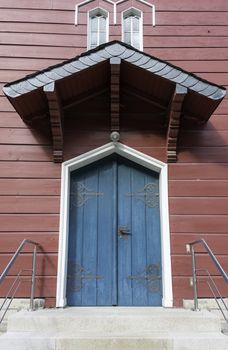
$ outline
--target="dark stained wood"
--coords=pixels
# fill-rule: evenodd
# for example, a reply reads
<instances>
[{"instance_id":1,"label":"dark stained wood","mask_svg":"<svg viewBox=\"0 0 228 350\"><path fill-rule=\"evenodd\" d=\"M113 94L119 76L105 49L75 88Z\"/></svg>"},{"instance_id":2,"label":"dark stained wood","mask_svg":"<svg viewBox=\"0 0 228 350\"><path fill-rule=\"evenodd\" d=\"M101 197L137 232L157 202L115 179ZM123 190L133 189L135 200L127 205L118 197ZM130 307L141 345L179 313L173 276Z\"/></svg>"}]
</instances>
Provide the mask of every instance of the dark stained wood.
<instances>
[{"instance_id":1,"label":"dark stained wood","mask_svg":"<svg viewBox=\"0 0 228 350\"><path fill-rule=\"evenodd\" d=\"M204 79L211 81L212 81L216 84L221 85L227 85L228 83L228 74L223 72L219 72L213 73L204 72L202 73L198 73L198 75ZM223 102L223 103L228 100L226 98ZM216 112L217 114L217 111Z\"/></svg>"},{"instance_id":2,"label":"dark stained wood","mask_svg":"<svg viewBox=\"0 0 228 350\"><path fill-rule=\"evenodd\" d=\"M12 10L7 8L3 8L0 12L0 21L26 22L52 23L69 23L74 24L74 8L70 11L62 11L48 10L44 11L39 9L37 10L23 9L14 9L13 13L14 15L13 17L12 14Z\"/></svg>"},{"instance_id":3,"label":"dark stained wood","mask_svg":"<svg viewBox=\"0 0 228 350\"><path fill-rule=\"evenodd\" d=\"M72 30L68 35L55 33L51 34L47 33L44 35L40 35L40 33L1 33L1 43L8 45L16 45L14 44L23 45L44 46L79 47L86 41L87 29L85 25L83 35L78 36L77 32ZM145 34L144 32L144 47L156 48L165 47L169 48L170 47L174 48L193 47L197 48L216 47L220 48L224 47L228 47L228 37L198 36L176 36L166 36L165 34L157 36L152 36L152 28L151 33ZM116 31L114 26L110 34L112 40L118 40L120 37L120 33Z\"/></svg>"},{"instance_id":4,"label":"dark stained wood","mask_svg":"<svg viewBox=\"0 0 228 350\"><path fill-rule=\"evenodd\" d=\"M174 50L173 48L157 48L151 49L148 47L149 48L145 48L145 52L146 52L162 59L170 61L171 60L208 60L209 56L211 60L228 60L228 56L227 51L221 48L178 48L178 50Z\"/></svg>"},{"instance_id":5,"label":"dark stained wood","mask_svg":"<svg viewBox=\"0 0 228 350\"><path fill-rule=\"evenodd\" d=\"M170 209L170 214L179 215L181 214L186 215L213 215L224 215L228 214L228 198L218 197L219 198L213 197L203 197L205 198L200 197L194 198L196 197L183 197L185 198L179 197L169 197Z\"/></svg>"},{"instance_id":6,"label":"dark stained wood","mask_svg":"<svg viewBox=\"0 0 228 350\"><path fill-rule=\"evenodd\" d=\"M206 7L207 11L223 11L226 9L226 5L223 0L218 0L214 4L208 0L204 0L203 3L197 3L193 0L188 0L188 2L184 2L180 0L176 0L171 3L167 0L163 0L162 3L158 0L154 0L152 3L156 5L157 11L170 11L174 10L193 11L204 11ZM21 0L20 4L12 0L1 0L1 8L23 8L46 9L58 9L71 10L79 1L72 0L68 0L65 5L61 0L52 0L54 1L48 0L45 1L41 0Z\"/></svg>"},{"instance_id":7,"label":"dark stained wood","mask_svg":"<svg viewBox=\"0 0 228 350\"><path fill-rule=\"evenodd\" d=\"M23 240L24 238L29 239L36 241L40 245L42 253L46 254L47 253L56 253L58 249L58 242L59 236L58 232L22 232L10 232L10 234L7 232L1 232L0 235L0 253L5 253L3 254L9 253L14 254L17 248ZM23 252L31 252L31 246L27 245L24 247Z\"/></svg>"},{"instance_id":8,"label":"dark stained wood","mask_svg":"<svg viewBox=\"0 0 228 350\"><path fill-rule=\"evenodd\" d=\"M37 177L31 178L21 179L17 177L15 178L0 178L0 195L32 195L37 196L48 195L59 196L60 192L60 179L49 179L35 178ZM46 166L44 163L42 166Z\"/></svg>"},{"instance_id":9,"label":"dark stained wood","mask_svg":"<svg viewBox=\"0 0 228 350\"><path fill-rule=\"evenodd\" d=\"M162 25L156 24L156 28L152 28L151 23L144 25L143 31L145 36L153 35L153 37L161 36L166 37L176 37L183 36L187 37L191 36L200 37L222 37L228 35L228 30L227 26L223 25L210 25L204 26L196 25L180 26L176 23L172 25ZM42 24L34 22L35 23L27 22L7 22L0 22L0 32L12 33L26 33L30 34L32 33L63 34L83 36L87 35L87 24L81 24L76 27L71 24L72 23L67 24L57 23L59 24L51 23L42 23ZM116 26L111 23L109 27L110 36L121 36L121 28L118 26Z\"/></svg>"},{"instance_id":10,"label":"dark stained wood","mask_svg":"<svg viewBox=\"0 0 228 350\"><path fill-rule=\"evenodd\" d=\"M110 61L110 107L111 127L111 131L119 131L120 127L120 68L121 60L118 58L111 58Z\"/></svg>"},{"instance_id":11,"label":"dark stained wood","mask_svg":"<svg viewBox=\"0 0 228 350\"><path fill-rule=\"evenodd\" d=\"M1 167L0 178L51 178L55 178L59 179L60 177L60 167L58 164L54 164L51 162L45 162L45 167L43 162L5 162L1 161Z\"/></svg>"},{"instance_id":12,"label":"dark stained wood","mask_svg":"<svg viewBox=\"0 0 228 350\"><path fill-rule=\"evenodd\" d=\"M184 197L186 196L203 197L201 196L208 197L228 197L228 181L226 176L225 179L220 179L222 178L211 180L206 180L208 179L203 180L197 179L198 180L192 179L182 180L178 179L169 181L169 195L172 196Z\"/></svg>"},{"instance_id":13,"label":"dark stained wood","mask_svg":"<svg viewBox=\"0 0 228 350\"><path fill-rule=\"evenodd\" d=\"M221 105L222 106L219 106L216 110L216 114L225 114L227 110L228 106L228 101L227 99L223 101ZM226 77L227 81L226 79L226 85L228 80ZM222 85L222 82L221 83Z\"/></svg>"},{"instance_id":14,"label":"dark stained wood","mask_svg":"<svg viewBox=\"0 0 228 350\"><path fill-rule=\"evenodd\" d=\"M202 238L205 239L208 244L213 251L213 253L217 256L222 255L227 256L228 236L227 232L223 234L219 233L212 233L208 234L196 233L198 234L192 233L188 233L184 234L180 233L176 233L171 235L172 256L173 255L182 254L186 254L186 244ZM198 245L195 246L195 251L198 252L202 252L203 250L202 246Z\"/></svg>"},{"instance_id":15,"label":"dark stained wood","mask_svg":"<svg viewBox=\"0 0 228 350\"><path fill-rule=\"evenodd\" d=\"M161 109L166 111L166 106L159 101L153 96L145 96L145 94L143 94L135 89L131 87L124 87L123 86L122 91L138 99L147 103L149 103Z\"/></svg>"},{"instance_id":16,"label":"dark stained wood","mask_svg":"<svg viewBox=\"0 0 228 350\"><path fill-rule=\"evenodd\" d=\"M9 1L5 0L1 0L0 8L9 8L13 9L14 8L21 8L43 9L51 9L52 7L52 0L44 0L46 1L40 0L21 0L20 3L21 4L18 4L11 0Z\"/></svg>"},{"instance_id":17,"label":"dark stained wood","mask_svg":"<svg viewBox=\"0 0 228 350\"><path fill-rule=\"evenodd\" d=\"M222 233L226 233L228 225L228 215L216 215L210 216L212 215L171 215L170 218L171 232L179 233L180 232L186 233L190 232L195 233L217 233L215 232Z\"/></svg>"},{"instance_id":18,"label":"dark stained wood","mask_svg":"<svg viewBox=\"0 0 228 350\"><path fill-rule=\"evenodd\" d=\"M28 231L28 232L35 231L47 231L54 232L58 231L59 227L59 214L10 214L0 214L0 222L1 220L0 232L23 231L23 232Z\"/></svg>"},{"instance_id":19,"label":"dark stained wood","mask_svg":"<svg viewBox=\"0 0 228 350\"><path fill-rule=\"evenodd\" d=\"M29 145L42 145L46 146L51 144L50 136L38 131L33 129L29 129L28 127L18 128L8 128L4 127L6 128L0 128L0 139L2 144L6 144Z\"/></svg>"},{"instance_id":20,"label":"dark stained wood","mask_svg":"<svg viewBox=\"0 0 228 350\"><path fill-rule=\"evenodd\" d=\"M23 161L32 161L35 159L38 161L49 161L49 163L52 159L52 147L50 146L44 146L36 145L38 146L30 145L25 145L27 146L22 145L18 146L19 145L6 144L8 145L0 145L0 156L1 160L12 161L20 160ZM17 117L18 120L22 118Z\"/></svg>"},{"instance_id":21,"label":"dark stained wood","mask_svg":"<svg viewBox=\"0 0 228 350\"><path fill-rule=\"evenodd\" d=\"M219 115L215 113L214 114L210 119L205 125L201 126L191 123L182 123L182 128L180 129L187 131L203 131L212 130L216 132L225 131L227 131L228 129L228 118L226 118L226 115L222 115L222 114Z\"/></svg>"},{"instance_id":22,"label":"dark stained wood","mask_svg":"<svg viewBox=\"0 0 228 350\"><path fill-rule=\"evenodd\" d=\"M169 123L167 133L167 162L169 163L178 161L177 160L177 145L179 133L180 123L180 118L181 116L184 99L187 93L187 89L177 84L172 98L170 104L169 108L168 119Z\"/></svg>"},{"instance_id":23,"label":"dark stained wood","mask_svg":"<svg viewBox=\"0 0 228 350\"><path fill-rule=\"evenodd\" d=\"M17 46L13 45L1 45L1 55L4 57L21 57L36 58L50 59L65 60L80 54L86 50L86 40L84 40L83 44L77 45L75 43L75 47L66 47L34 46L29 46L21 45ZM173 48L155 48L145 47L144 50L147 53L160 58L164 60L208 60L208 56L213 60L228 60L228 52L222 48L178 48L178 50L174 50Z\"/></svg>"},{"instance_id":24,"label":"dark stained wood","mask_svg":"<svg viewBox=\"0 0 228 350\"><path fill-rule=\"evenodd\" d=\"M23 72L28 70L34 72L38 70L41 70L58 63L61 63L61 61L56 59L50 59L26 58L26 60L20 57L8 59L4 57L0 57L0 69L1 69L3 74L4 74L4 70L7 70L8 74L15 76L14 73L24 77L24 76ZM4 80L0 77L1 81L3 81ZM7 80L6 82L10 81L11 80ZM14 80L15 78L11 79ZM12 69L12 74L11 72ZM16 72L19 71L18 73Z\"/></svg>"},{"instance_id":25,"label":"dark stained wood","mask_svg":"<svg viewBox=\"0 0 228 350\"><path fill-rule=\"evenodd\" d=\"M188 277L182 277L176 276L178 277L173 277L173 285L174 301L174 305L178 306L182 306L183 300L184 299L193 299L193 289L190 285L190 278ZM211 293L209 288L207 285L205 278L202 278L200 283L198 285L198 296L201 297L207 298L211 298ZM223 295L226 296L227 290L227 286L222 277L215 277L214 279L217 286Z\"/></svg>"},{"instance_id":26,"label":"dark stained wood","mask_svg":"<svg viewBox=\"0 0 228 350\"><path fill-rule=\"evenodd\" d=\"M131 147L165 147L166 143L166 139L164 134L161 133L163 132L148 132L148 131L141 133L139 133L135 131L131 131L127 132L123 131L125 132L121 132L121 141Z\"/></svg>"},{"instance_id":27,"label":"dark stained wood","mask_svg":"<svg viewBox=\"0 0 228 350\"><path fill-rule=\"evenodd\" d=\"M164 135L160 132L155 132L151 131L121 131L121 141L131 147L165 147L165 143L166 139ZM100 146L108 142L109 142L109 131L99 131L91 129L86 131L74 130L68 131L66 130L64 138L66 141L66 143L75 143L75 139L77 139L77 147L94 146Z\"/></svg>"},{"instance_id":28,"label":"dark stained wood","mask_svg":"<svg viewBox=\"0 0 228 350\"><path fill-rule=\"evenodd\" d=\"M53 297L56 293L56 276L38 276L36 279L36 286L35 297L38 298L49 297ZM17 293L16 292L16 297L24 297L29 298L30 296L31 290L31 286L30 279L28 276L23 279L20 287ZM9 289L15 279L15 276L9 276L11 277L7 277L1 287L0 297L1 296L5 296Z\"/></svg>"},{"instance_id":29,"label":"dark stained wood","mask_svg":"<svg viewBox=\"0 0 228 350\"><path fill-rule=\"evenodd\" d=\"M216 47L220 48L228 46L228 38L224 37L216 37L194 36L177 36L171 37L167 36L160 36L154 37L151 35L147 35L149 36L144 35L144 47L151 47L156 48L165 47L170 48L168 47L179 48L183 47L187 48L191 47L198 48L196 47L203 48L212 47Z\"/></svg>"},{"instance_id":30,"label":"dark stained wood","mask_svg":"<svg viewBox=\"0 0 228 350\"><path fill-rule=\"evenodd\" d=\"M13 112L14 110L14 108L13 107L5 96L1 96L0 99L1 111L6 112Z\"/></svg>"},{"instance_id":31,"label":"dark stained wood","mask_svg":"<svg viewBox=\"0 0 228 350\"><path fill-rule=\"evenodd\" d=\"M55 83L54 82L47 85L45 85L43 89L47 98L50 118L51 129L52 133L53 147L53 158L54 162L59 163L61 163L63 159L63 127L62 125L64 116L59 94L58 93Z\"/></svg>"},{"instance_id":32,"label":"dark stained wood","mask_svg":"<svg viewBox=\"0 0 228 350\"><path fill-rule=\"evenodd\" d=\"M4 127L5 128L24 128L25 125L21 118L19 118L18 114L15 112L3 112L5 113L1 115L0 122L0 128Z\"/></svg>"},{"instance_id":33,"label":"dark stained wood","mask_svg":"<svg viewBox=\"0 0 228 350\"><path fill-rule=\"evenodd\" d=\"M216 132L212 130L201 130L197 131L195 130L193 131L182 131L180 137L180 147L209 147L213 145L215 147L227 147L228 145L228 131L218 131Z\"/></svg>"},{"instance_id":34,"label":"dark stained wood","mask_svg":"<svg viewBox=\"0 0 228 350\"><path fill-rule=\"evenodd\" d=\"M223 163L219 163L213 164L215 163L207 164L198 164L192 163L194 164L188 163L190 164L174 164L170 165L169 169L169 173L170 179L175 180L179 179L180 180L189 180L194 179L198 181L199 180L214 179L225 180L228 178L228 169L227 164Z\"/></svg>"},{"instance_id":35,"label":"dark stained wood","mask_svg":"<svg viewBox=\"0 0 228 350\"><path fill-rule=\"evenodd\" d=\"M172 260L173 275L176 276L191 276L192 272L192 268L191 255L173 255ZM197 268L198 269L207 269L210 273L211 275L215 275L215 276L219 274L218 270L213 262L209 256L205 254L197 254L196 258ZM226 272L228 269L228 256L220 256L218 255L216 256L219 262ZM203 272L200 273L203 275Z\"/></svg>"},{"instance_id":36,"label":"dark stained wood","mask_svg":"<svg viewBox=\"0 0 228 350\"><path fill-rule=\"evenodd\" d=\"M179 163L202 163L200 162L209 163L223 163L221 162L227 163L228 161L228 150L227 146L225 147L199 147L183 148L179 149L178 155L178 159Z\"/></svg>"},{"instance_id":37,"label":"dark stained wood","mask_svg":"<svg viewBox=\"0 0 228 350\"><path fill-rule=\"evenodd\" d=\"M17 58L18 57L35 58L52 59L56 59L61 61L75 56L86 50L86 41L83 47L79 48L71 48L51 47L45 46L47 47L31 46L26 46L2 45L1 48L1 55L4 57L13 57Z\"/></svg>"},{"instance_id":38,"label":"dark stained wood","mask_svg":"<svg viewBox=\"0 0 228 350\"><path fill-rule=\"evenodd\" d=\"M87 102L91 103L92 98L97 100L102 95L108 91L107 88L103 88L95 91L94 90L94 89L91 90L81 94L71 101L67 101L63 107L63 110L67 110L66 111L70 108L77 106L85 102Z\"/></svg>"},{"instance_id":39,"label":"dark stained wood","mask_svg":"<svg viewBox=\"0 0 228 350\"><path fill-rule=\"evenodd\" d=\"M110 141L110 131L108 130L104 131L96 130L79 130L81 129L67 130L65 129L64 137L66 149L68 143L74 145L74 147L75 151L78 147L90 147L90 146L94 147L94 148L102 145ZM75 145L75 144L77 140L77 145Z\"/></svg>"},{"instance_id":40,"label":"dark stained wood","mask_svg":"<svg viewBox=\"0 0 228 350\"><path fill-rule=\"evenodd\" d=\"M37 256L37 263L36 268L37 276L44 276L42 275L52 276L56 275L57 271L57 255L55 254L47 254L38 253ZM27 268L31 268L32 264L32 254L30 253L25 253L27 254L22 254L20 255L15 263L9 271L8 277L9 276L16 276L19 271L21 266L26 266ZM0 254L0 268L1 272L5 268L12 257L12 254ZM26 271L25 270L24 275L31 275L31 272Z\"/></svg>"},{"instance_id":41,"label":"dark stained wood","mask_svg":"<svg viewBox=\"0 0 228 350\"><path fill-rule=\"evenodd\" d=\"M29 74L33 73L33 70L28 70L28 66L27 65L27 69L23 70L7 70L6 67L3 66L2 68L4 69L1 74L1 82L7 83L7 82L16 80L24 78L24 76ZM3 97L3 94L2 95Z\"/></svg>"},{"instance_id":42,"label":"dark stained wood","mask_svg":"<svg viewBox=\"0 0 228 350\"><path fill-rule=\"evenodd\" d=\"M162 2L158 0L154 0L153 3L156 7L157 11L189 11L205 11L205 10L214 12L215 11L227 11L227 4L222 0L218 0L214 3L208 0L204 0L202 3L198 3L193 0L189 0L184 2L181 0L173 0L171 4L169 0L163 0ZM65 3L62 2L62 0L45 0L47 1L39 0L21 0L19 4L13 0L1 0L1 8L20 8L45 9L66 10L72 10L77 2L81 1L69 0ZM147 6L146 8L148 12L149 11Z\"/></svg>"},{"instance_id":43,"label":"dark stained wood","mask_svg":"<svg viewBox=\"0 0 228 350\"><path fill-rule=\"evenodd\" d=\"M40 197L34 196L14 196L0 196L0 213L42 213L46 214L53 213L59 214L59 197L55 196L38 196Z\"/></svg>"},{"instance_id":44,"label":"dark stained wood","mask_svg":"<svg viewBox=\"0 0 228 350\"><path fill-rule=\"evenodd\" d=\"M191 60L193 61L170 61L170 63L174 63L173 64L186 70L194 73L198 75L205 72L208 73L212 72L217 73L224 72L226 71L227 61L208 61L207 60L206 65L204 61L200 61L196 60L197 61ZM183 29L183 27L180 28ZM228 26L227 29L228 31Z\"/></svg>"}]
</instances>

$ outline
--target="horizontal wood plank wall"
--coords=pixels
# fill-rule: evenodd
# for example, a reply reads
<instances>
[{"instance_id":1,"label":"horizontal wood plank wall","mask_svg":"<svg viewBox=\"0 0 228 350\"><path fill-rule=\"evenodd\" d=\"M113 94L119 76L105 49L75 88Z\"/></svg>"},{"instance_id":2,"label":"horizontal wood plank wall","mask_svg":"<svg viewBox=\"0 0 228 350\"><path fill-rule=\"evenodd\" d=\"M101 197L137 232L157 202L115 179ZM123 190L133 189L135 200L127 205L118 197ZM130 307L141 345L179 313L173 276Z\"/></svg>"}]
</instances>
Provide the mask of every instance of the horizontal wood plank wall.
<instances>
[{"instance_id":1,"label":"horizontal wood plank wall","mask_svg":"<svg viewBox=\"0 0 228 350\"><path fill-rule=\"evenodd\" d=\"M25 125L4 96L2 90L3 84L72 57L86 50L87 42L86 11L100 5L110 12L110 40L121 39L121 12L133 5L144 12L144 51L166 60L215 83L228 86L228 24L227 20L228 4L226 0L205 0L201 2L193 0L152 0L156 7L156 27L151 27L151 10L145 5L141 5L133 0L119 5L117 19L118 25L114 27L112 9L109 4L96 0L80 9L78 26L74 27L74 7L78 0L0 0L0 160L1 164L0 181L0 272L21 240L25 237L36 240L43 246L38 258L37 296L46 297L49 305L54 305L56 281L60 183L60 165L52 164L52 147L50 137ZM183 298L192 298L193 294L189 285L190 269L190 257L186 255L185 246L187 242L204 237L214 250L223 266L228 271L228 140L228 98L225 99L207 124L203 127L183 125L179 146L178 163L169 165L169 194L174 295L175 305L180 305ZM125 127L121 137L123 142L147 154L165 161L165 139L159 135L147 135L145 131L129 130ZM108 129L104 127L94 131L77 129L77 139L74 133L66 130L68 159L100 145L108 141ZM1 289L0 295L4 294L16 271L16 266ZM28 264L31 259L28 248L18 264ZM199 255L199 267L210 267L210 261ZM210 296L206 284L202 283L200 287L200 296ZM25 280L18 295L25 296L28 292L28 284ZM211 270L225 294L225 288L216 270Z\"/></svg>"}]
</instances>

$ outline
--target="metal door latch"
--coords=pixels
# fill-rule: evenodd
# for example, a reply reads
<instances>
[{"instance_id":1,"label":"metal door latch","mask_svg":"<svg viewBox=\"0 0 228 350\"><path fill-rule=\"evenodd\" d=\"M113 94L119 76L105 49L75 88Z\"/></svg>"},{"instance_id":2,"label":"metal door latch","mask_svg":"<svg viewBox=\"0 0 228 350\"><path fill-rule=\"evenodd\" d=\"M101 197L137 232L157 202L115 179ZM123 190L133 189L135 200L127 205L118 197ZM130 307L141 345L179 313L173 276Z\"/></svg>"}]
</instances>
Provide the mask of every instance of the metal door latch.
<instances>
[{"instance_id":1,"label":"metal door latch","mask_svg":"<svg viewBox=\"0 0 228 350\"><path fill-rule=\"evenodd\" d=\"M130 236L132 235L127 227L122 227L121 225L118 229L118 235L120 238L124 238L125 237Z\"/></svg>"}]
</instances>

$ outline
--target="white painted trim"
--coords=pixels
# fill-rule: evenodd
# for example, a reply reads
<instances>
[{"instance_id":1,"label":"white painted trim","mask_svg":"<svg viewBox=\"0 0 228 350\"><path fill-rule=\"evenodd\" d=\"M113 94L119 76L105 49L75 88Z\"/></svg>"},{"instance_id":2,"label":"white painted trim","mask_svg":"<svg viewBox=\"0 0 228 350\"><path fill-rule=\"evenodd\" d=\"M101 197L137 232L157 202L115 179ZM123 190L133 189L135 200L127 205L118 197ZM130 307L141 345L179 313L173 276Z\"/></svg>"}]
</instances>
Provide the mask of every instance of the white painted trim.
<instances>
[{"instance_id":1,"label":"white painted trim","mask_svg":"<svg viewBox=\"0 0 228 350\"><path fill-rule=\"evenodd\" d=\"M124 2L128 1L130 0L120 0L116 2L114 2L111 0L104 0L102 1L107 2L113 5L113 24L116 25L117 21L117 5ZM75 5L75 26L79 25L78 24L78 21L79 7L81 7L87 4L88 3L95 1L93 0L85 0ZM155 26L155 5L151 4L148 2L144 0L135 0L146 5L150 7L152 12L152 26Z\"/></svg>"},{"instance_id":2,"label":"white painted trim","mask_svg":"<svg viewBox=\"0 0 228 350\"><path fill-rule=\"evenodd\" d=\"M110 41L109 40L109 12L106 10L100 7L97 7L92 9L87 12L87 49L88 51L91 47L90 48L91 42L91 38L90 23L91 25L90 18L94 15L95 15L100 12L101 13L106 17L106 42ZM99 44L97 46L101 44L99 42Z\"/></svg>"},{"instance_id":3,"label":"white painted trim","mask_svg":"<svg viewBox=\"0 0 228 350\"><path fill-rule=\"evenodd\" d=\"M166 164L158 160L133 149L120 143L112 142L65 162L62 164L61 193L60 218L59 249L58 260L57 289L56 298L56 307L63 307L67 305L66 296L66 282L67 268L68 246L69 207L70 173L75 170L115 153L120 155L132 161L156 172L159 173L160 203L161 240L162 264L163 279L162 283L163 287L163 294L162 305L165 307L173 307L173 301L171 266L170 243L169 218L168 199L168 189L167 166Z\"/></svg>"},{"instance_id":4,"label":"white painted trim","mask_svg":"<svg viewBox=\"0 0 228 350\"><path fill-rule=\"evenodd\" d=\"M121 13L121 22L122 26L121 33L121 41L124 42L124 19L129 15L135 15L139 17L139 34L140 36L139 41L140 39L139 48L142 52L143 50L143 12L140 10L134 7L132 7L125 10ZM132 43L131 44L131 46L134 46Z\"/></svg>"}]
</instances>

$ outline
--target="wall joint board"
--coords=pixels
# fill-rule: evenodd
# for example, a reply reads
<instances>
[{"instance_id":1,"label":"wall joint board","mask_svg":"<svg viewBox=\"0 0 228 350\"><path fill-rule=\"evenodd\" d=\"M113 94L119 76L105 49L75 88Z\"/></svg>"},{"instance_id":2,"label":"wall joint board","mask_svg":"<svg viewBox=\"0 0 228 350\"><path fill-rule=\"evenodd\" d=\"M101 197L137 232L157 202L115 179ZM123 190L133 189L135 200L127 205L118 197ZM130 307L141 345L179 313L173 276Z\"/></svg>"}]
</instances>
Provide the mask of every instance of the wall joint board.
<instances>
[{"instance_id":1,"label":"wall joint board","mask_svg":"<svg viewBox=\"0 0 228 350\"><path fill-rule=\"evenodd\" d=\"M167 161L168 163L172 163L177 161L177 146L180 126L180 122L182 110L183 102L185 97L187 93L187 88L184 87L176 83L176 87L172 98L170 103L168 117L169 123L167 133Z\"/></svg>"},{"instance_id":2,"label":"wall joint board","mask_svg":"<svg viewBox=\"0 0 228 350\"><path fill-rule=\"evenodd\" d=\"M53 81L52 83L45 85L43 89L45 94L47 98L48 105L50 117L50 121L52 134L53 146L53 158L54 162L59 163L61 163L63 159L63 113L59 96L54 82Z\"/></svg>"}]
</instances>

